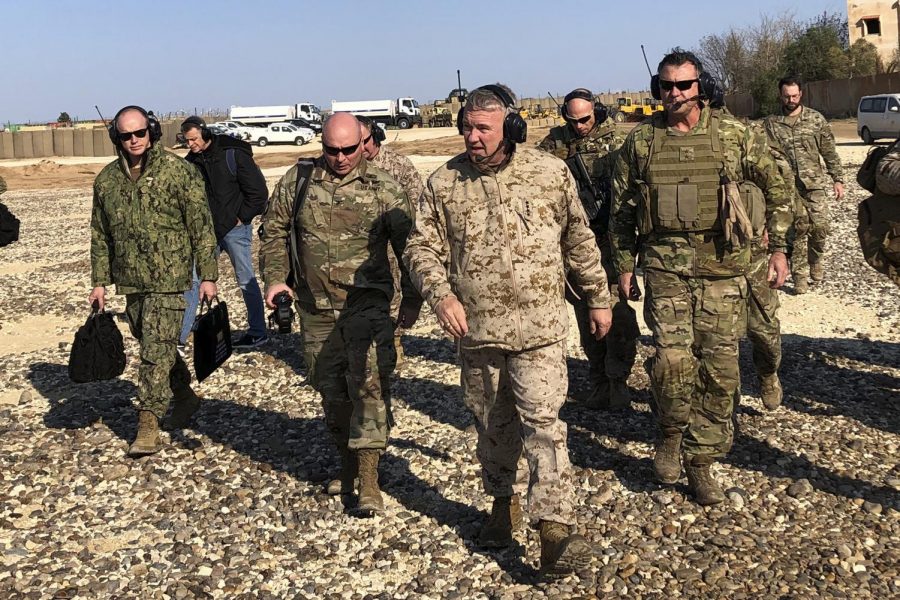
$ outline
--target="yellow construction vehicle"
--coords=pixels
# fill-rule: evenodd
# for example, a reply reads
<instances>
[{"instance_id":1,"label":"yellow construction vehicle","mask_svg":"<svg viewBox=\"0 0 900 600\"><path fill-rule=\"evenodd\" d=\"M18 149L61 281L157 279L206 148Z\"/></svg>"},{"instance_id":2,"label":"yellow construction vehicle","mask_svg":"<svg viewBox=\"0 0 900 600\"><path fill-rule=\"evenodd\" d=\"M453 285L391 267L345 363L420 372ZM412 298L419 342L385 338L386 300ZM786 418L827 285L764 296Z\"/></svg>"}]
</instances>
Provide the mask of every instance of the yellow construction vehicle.
<instances>
[{"instance_id":1,"label":"yellow construction vehicle","mask_svg":"<svg viewBox=\"0 0 900 600\"><path fill-rule=\"evenodd\" d=\"M615 100L617 100L617 106L613 116L614 120L620 123L629 120L641 120L655 112L659 112L664 110L661 102L648 97L639 102L627 97L620 97Z\"/></svg>"}]
</instances>

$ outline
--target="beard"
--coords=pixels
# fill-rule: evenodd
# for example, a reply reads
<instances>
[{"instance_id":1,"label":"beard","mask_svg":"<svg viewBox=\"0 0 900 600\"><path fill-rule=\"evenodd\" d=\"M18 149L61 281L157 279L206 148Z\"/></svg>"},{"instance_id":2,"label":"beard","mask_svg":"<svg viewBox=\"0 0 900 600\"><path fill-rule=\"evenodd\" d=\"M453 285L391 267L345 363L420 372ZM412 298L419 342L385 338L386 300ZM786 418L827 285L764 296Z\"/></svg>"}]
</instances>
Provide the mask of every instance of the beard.
<instances>
[{"instance_id":1,"label":"beard","mask_svg":"<svg viewBox=\"0 0 900 600\"><path fill-rule=\"evenodd\" d=\"M792 112L797 109L800 105L799 102L788 102L783 104L783 109L784 107L785 112Z\"/></svg>"}]
</instances>

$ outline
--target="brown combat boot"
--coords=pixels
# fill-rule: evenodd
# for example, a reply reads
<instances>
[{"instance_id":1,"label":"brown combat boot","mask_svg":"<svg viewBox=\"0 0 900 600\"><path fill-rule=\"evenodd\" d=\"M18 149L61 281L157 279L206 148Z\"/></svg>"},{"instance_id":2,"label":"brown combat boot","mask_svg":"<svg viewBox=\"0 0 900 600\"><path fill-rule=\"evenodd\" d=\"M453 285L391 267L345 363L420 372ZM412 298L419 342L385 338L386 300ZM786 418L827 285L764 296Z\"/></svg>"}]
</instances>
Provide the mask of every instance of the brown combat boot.
<instances>
[{"instance_id":1,"label":"brown combat boot","mask_svg":"<svg viewBox=\"0 0 900 600\"><path fill-rule=\"evenodd\" d=\"M713 460L705 456L695 456L691 457L685 456L684 463L690 489L694 496L697 503L704 506L722 503L725 499L725 494L721 487L712 475L710 469Z\"/></svg>"},{"instance_id":2,"label":"brown combat boot","mask_svg":"<svg viewBox=\"0 0 900 600\"><path fill-rule=\"evenodd\" d=\"M371 516L376 512L383 511L384 506L378 482L378 464L382 450L365 449L357 451L359 482L358 501L357 512L365 516Z\"/></svg>"},{"instance_id":3,"label":"brown combat boot","mask_svg":"<svg viewBox=\"0 0 900 600\"><path fill-rule=\"evenodd\" d=\"M810 275L812 279L815 283L821 283L824 279L824 269L823 265L821 261L814 263L810 263Z\"/></svg>"},{"instance_id":4,"label":"brown combat boot","mask_svg":"<svg viewBox=\"0 0 900 600\"><path fill-rule=\"evenodd\" d=\"M341 470L339 478L329 481L326 490L327 494L332 495L352 494L358 475L358 466L357 455L345 448L340 451L341 457Z\"/></svg>"},{"instance_id":5,"label":"brown combat boot","mask_svg":"<svg viewBox=\"0 0 900 600\"><path fill-rule=\"evenodd\" d=\"M657 444L653 464L654 472L657 478L661 483L668 484L676 483L679 479L681 475L681 451L682 433L677 431L675 432L664 432L660 440Z\"/></svg>"},{"instance_id":6,"label":"brown combat boot","mask_svg":"<svg viewBox=\"0 0 900 600\"><path fill-rule=\"evenodd\" d=\"M156 453L162 448L162 444L159 432L159 422L157 417L152 411L146 410L140 410L136 438L129 448L127 454L130 457L140 457Z\"/></svg>"},{"instance_id":7,"label":"brown combat boot","mask_svg":"<svg viewBox=\"0 0 900 600\"><path fill-rule=\"evenodd\" d=\"M489 548L498 548L510 546L513 541L513 532L523 526L523 517L520 500L517 494L510 497L494 497L491 513L479 532L479 546Z\"/></svg>"},{"instance_id":8,"label":"brown combat boot","mask_svg":"<svg viewBox=\"0 0 900 600\"><path fill-rule=\"evenodd\" d=\"M773 410L781 405L783 397L783 390L777 373L771 374L760 377L760 385L762 401L766 409Z\"/></svg>"},{"instance_id":9,"label":"brown combat boot","mask_svg":"<svg viewBox=\"0 0 900 600\"><path fill-rule=\"evenodd\" d=\"M568 526L557 522L541 520L539 525L540 529L541 555L541 574L548 577L560 577L589 566L593 555L593 550L585 538L578 534L570 534Z\"/></svg>"},{"instance_id":10,"label":"brown combat boot","mask_svg":"<svg viewBox=\"0 0 900 600\"><path fill-rule=\"evenodd\" d=\"M189 387L176 394L173 400L173 407L170 415L165 424L167 429L183 429L189 425L193 416L200 407L201 400L191 388Z\"/></svg>"}]
</instances>

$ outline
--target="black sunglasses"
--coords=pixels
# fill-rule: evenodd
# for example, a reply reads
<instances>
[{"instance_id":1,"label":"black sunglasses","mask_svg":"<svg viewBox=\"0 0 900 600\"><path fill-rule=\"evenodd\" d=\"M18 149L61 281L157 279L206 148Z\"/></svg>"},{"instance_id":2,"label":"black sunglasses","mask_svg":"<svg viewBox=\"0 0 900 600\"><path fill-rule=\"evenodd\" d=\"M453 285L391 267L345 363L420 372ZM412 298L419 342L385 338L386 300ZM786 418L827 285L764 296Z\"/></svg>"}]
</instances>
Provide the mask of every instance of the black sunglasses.
<instances>
[{"instance_id":1,"label":"black sunglasses","mask_svg":"<svg viewBox=\"0 0 900 600\"><path fill-rule=\"evenodd\" d=\"M343 147L335 147L324 144L322 144L324 152L329 155L333 156L337 156L338 154L342 154L345 156L349 156L355 153L362 142L358 142L358 143L351 146Z\"/></svg>"},{"instance_id":2,"label":"black sunglasses","mask_svg":"<svg viewBox=\"0 0 900 600\"><path fill-rule=\"evenodd\" d=\"M687 91L694 85L692 84L699 82L699 79L695 79L679 81L671 81L659 79L659 85L662 90L668 91L672 91L675 86L682 91Z\"/></svg>"},{"instance_id":3,"label":"black sunglasses","mask_svg":"<svg viewBox=\"0 0 900 600\"><path fill-rule=\"evenodd\" d=\"M592 117L595 116L591 113L583 117L576 119L568 117L566 120L571 123L583 124L587 124Z\"/></svg>"},{"instance_id":4,"label":"black sunglasses","mask_svg":"<svg viewBox=\"0 0 900 600\"><path fill-rule=\"evenodd\" d=\"M147 134L148 128L144 128L131 132L118 132L118 138L121 142L125 142L130 141L133 135L139 138L144 138Z\"/></svg>"},{"instance_id":5,"label":"black sunglasses","mask_svg":"<svg viewBox=\"0 0 900 600\"><path fill-rule=\"evenodd\" d=\"M371 135L362 140L362 144L365 145L369 143L370 140L371 142L372 137Z\"/></svg>"}]
</instances>

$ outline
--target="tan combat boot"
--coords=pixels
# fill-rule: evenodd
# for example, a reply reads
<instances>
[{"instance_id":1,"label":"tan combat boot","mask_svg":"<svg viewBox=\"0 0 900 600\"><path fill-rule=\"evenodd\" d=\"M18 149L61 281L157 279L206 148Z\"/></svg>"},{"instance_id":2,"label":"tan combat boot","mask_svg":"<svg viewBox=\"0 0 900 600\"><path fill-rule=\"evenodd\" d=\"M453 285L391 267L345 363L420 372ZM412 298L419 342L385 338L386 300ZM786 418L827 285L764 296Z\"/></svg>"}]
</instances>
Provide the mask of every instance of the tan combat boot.
<instances>
[{"instance_id":1,"label":"tan combat boot","mask_svg":"<svg viewBox=\"0 0 900 600\"><path fill-rule=\"evenodd\" d=\"M725 494L721 487L712 475L710 469L713 460L705 456L695 456L691 457L685 456L684 463L690 489L694 496L697 503L704 506L722 503L725 499Z\"/></svg>"},{"instance_id":2,"label":"tan combat boot","mask_svg":"<svg viewBox=\"0 0 900 600\"><path fill-rule=\"evenodd\" d=\"M173 402L173 407L170 415L165 424L167 429L183 429L189 425L192 417L200 407L201 400L191 388L187 387L186 389L176 393Z\"/></svg>"},{"instance_id":3,"label":"tan combat boot","mask_svg":"<svg viewBox=\"0 0 900 600\"><path fill-rule=\"evenodd\" d=\"M511 545L513 541L513 532L523 526L523 517L520 500L517 494L510 497L494 497L491 513L479 532L479 546L489 548L499 548Z\"/></svg>"},{"instance_id":4,"label":"tan combat boot","mask_svg":"<svg viewBox=\"0 0 900 600\"><path fill-rule=\"evenodd\" d=\"M399 372L403 363L405 359L404 351L403 350L400 330L399 328L395 330L394 339L394 345L396 357L395 371Z\"/></svg>"},{"instance_id":5,"label":"tan combat boot","mask_svg":"<svg viewBox=\"0 0 900 600\"><path fill-rule=\"evenodd\" d=\"M326 490L327 494L331 495L352 494L358 474L358 466L357 455L345 448L340 451L341 457L341 470L339 478L331 480L328 484Z\"/></svg>"},{"instance_id":6,"label":"tan combat boot","mask_svg":"<svg viewBox=\"0 0 900 600\"><path fill-rule=\"evenodd\" d=\"M159 432L159 422L157 417L152 411L146 410L139 410L138 428L136 438L129 448L127 454L130 457L140 457L156 453L162 448L162 444Z\"/></svg>"},{"instance_id":7,"label":"tan combat boot","mask_svg":"<svg viewBox=\"0 0 900 600\"><path fill-rule=\"evenodd\" d=\"M681 475L681 451L682 433L677 431L675 432L664 432L660 440L657 444L653 464L654 472L657 478L661 483L668 484L676 483L679 479Z\"/></svg>"},{"instance_id":8,"label":"tan combat boot","mask_svg":"<svg viewBox=\"0 0 900 600\"><path fill-rule=\"evenodd\" d=\"M783 397L783 390L777 373L771 374L760 377L760 384L762 401L766 409L773 410L781 405Z\"/></svg>"},{"instance_id":9,"label":"tan combat boot","mask_svg":"<svg viewBox=\"0 0 900 600\"><path fill-rule=\"evenodd\" d=\"M378 482L378 464L382 450L363 449L356 452L357 457L359 476L359 484L357 512L370 517L375 513L383 510L384 506Z\"/></svg>"},{"instance_id":10,"label":"tan combat boot","mask_svg":"<svg viewBox=\"0 0 900 600\"><path fill-rule=\"evenodd\" d=\"M578 534L570 534L568 526L557 522L541 520L540 525L541 559L541 574L548 577L558 577L589 567L593 554L593 550L585 538Z\"/></svg>"},{"instance_id":11,"label":"tan combat boot","mask_svg":"<svg viewBox=\"0 0 900 600\"><path fill-rule=\"evenodd\" d=\"M809 289L808 279L806 274L793 274L794 295L801 295L807 293Z\"/></svg>"},{"instance_id":12,"label":"tan combat boot","mask_svg":"<svg viewBox=\"0 0 900 600\"><path fill-rule=\"evenodd\" d=\"M824 279L824 270L823 265L821 261L814 263L810 263L810 275L812 279L816 283L821 283Z\"/></svg>"}]
</instances>

